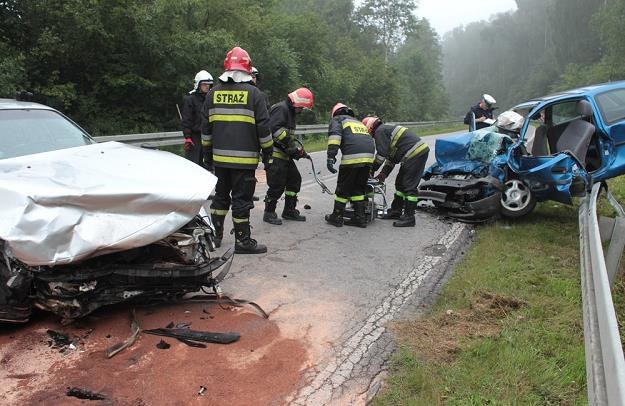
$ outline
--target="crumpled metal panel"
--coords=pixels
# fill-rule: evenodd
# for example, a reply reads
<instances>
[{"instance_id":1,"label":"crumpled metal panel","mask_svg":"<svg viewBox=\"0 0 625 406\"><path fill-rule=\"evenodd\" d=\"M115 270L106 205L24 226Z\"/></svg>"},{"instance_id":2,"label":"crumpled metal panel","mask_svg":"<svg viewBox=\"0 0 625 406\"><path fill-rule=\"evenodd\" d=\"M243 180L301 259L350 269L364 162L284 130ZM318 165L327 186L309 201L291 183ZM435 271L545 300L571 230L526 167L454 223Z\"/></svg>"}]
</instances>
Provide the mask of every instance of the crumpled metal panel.
<instances>
[{"instance_id":1,"label":"crumpled metal panel","mask_svg":"<svg viewBox=\"0 0 625 406\"><path fill-rule=\"evenodd\" d=\"M31 266L66 264L91 257L148 245L167 236L186 224L197 214L216 184L216 177L196 164L170 153L139 148L115 142L109 142L0 160L0 238L8 243L12 256Z\"/></svg>"}]
</instances>

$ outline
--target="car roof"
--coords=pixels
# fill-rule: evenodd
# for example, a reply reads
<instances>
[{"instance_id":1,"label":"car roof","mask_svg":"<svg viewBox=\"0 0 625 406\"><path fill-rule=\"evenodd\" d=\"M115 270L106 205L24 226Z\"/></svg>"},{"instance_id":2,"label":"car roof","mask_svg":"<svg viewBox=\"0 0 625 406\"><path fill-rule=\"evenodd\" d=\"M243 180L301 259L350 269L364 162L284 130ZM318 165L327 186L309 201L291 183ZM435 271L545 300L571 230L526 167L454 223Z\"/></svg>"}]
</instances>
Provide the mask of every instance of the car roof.
<instances>
[{"instance_id":1,"label":"car roof","mask_svg":"<svg viewBox=\"0 0 625 406\"><path fill-rule=\"evenodd\" d=\"M614 89L625 88L625 81L617 81L613 82L610 82L582 87L556 93L531 99L521 104L533 102L544 102L575 96L586 94L587 95L594 96L600 93Z\"/></svg>"},{"instance_id":2,"label":"car roof","mask_svg":"<svg viewBox=\"0 0 625 406\"><path fill-rule=\"evenodd\" d=\"M0 98L0 110L4 110L27 109L36 109L56 111L56 110L48 106L41 104L32 102L24 101L18 101L14 99L8 99Z\"/></svg>"}]
</instances>

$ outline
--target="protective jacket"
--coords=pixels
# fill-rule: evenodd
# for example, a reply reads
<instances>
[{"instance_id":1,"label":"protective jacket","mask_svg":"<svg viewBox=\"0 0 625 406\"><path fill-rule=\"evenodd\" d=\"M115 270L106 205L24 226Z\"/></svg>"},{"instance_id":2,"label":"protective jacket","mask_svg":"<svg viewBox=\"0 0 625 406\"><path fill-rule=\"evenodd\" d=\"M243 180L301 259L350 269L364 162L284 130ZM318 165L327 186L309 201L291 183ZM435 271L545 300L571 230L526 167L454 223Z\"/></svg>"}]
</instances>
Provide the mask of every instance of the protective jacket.
<instances>
[{"instance_id":1,"label":"protective jacket","mask_svg":"<svg viewBox=\"0 0 625 406\"><path fill-rule=\"evenodd\" d=\"M288 160L296 157L299 145L295 141L295 137L296 120L295 109L289 99L275 104L271 107L269 125L272 133L274 144L273 157L279 159Z\"/></svg>"},{"instance_id":2,"label":"protective jacket","mask_svg":"<svg viewBox=\"0 0 625 406\"><path fill-rule=\"evenodd\" d=\"M328 149L327 153L328 159L335 159L340 147L342 155L340 165L363 166L372 164L374 160L375 148L375 144L364 124L358 120L348 115L339 115L334 117L330 123L328 131Z\"/></svg>"},{"instance_id":3,"label":"protective jacket","mask_svg":"<svg viewBox=\"0 0 625 406\"><path fill-rule=\"evenodd\" d=\"M263 152L263 161L271 156L273 141L268 127L269 119L264 97L261 91L248 82L228 82L220 84L211 89L206 98L203 108L203 114L206 118L202 130L202 141L208 153L212 153L214 166L219 167L238 169L256 169L259 162L259 149Z\"/></svg>"},{"instance_id":4,"label":"protective jacket","mask_svg":"<svg viewBox=\"0 0 625 406\"><path fill-rule=\"evenodd\" d=\"M397 125L380 124L376 129L374 133L375 145L377 150L374 168L375 169L384 163L383 171L385 175L389 175L396 164L405 162L410 159L423 154L429 152L429 148L425 142L421 140L421 138L405 127Z\"/></svg>"},{"instance_id":5,"label":"protective jacket","mask_svg":"<svg viewBox=\"0 0 625 406\"><path fill-rule=\"evenodd\" d=\"M206 94L196 91L185 97L181 114L182 116L182 127L183 135L187 138L193 135L200 135L202 128L202 109L205 99Z\"/></svg>"}]
</instances>

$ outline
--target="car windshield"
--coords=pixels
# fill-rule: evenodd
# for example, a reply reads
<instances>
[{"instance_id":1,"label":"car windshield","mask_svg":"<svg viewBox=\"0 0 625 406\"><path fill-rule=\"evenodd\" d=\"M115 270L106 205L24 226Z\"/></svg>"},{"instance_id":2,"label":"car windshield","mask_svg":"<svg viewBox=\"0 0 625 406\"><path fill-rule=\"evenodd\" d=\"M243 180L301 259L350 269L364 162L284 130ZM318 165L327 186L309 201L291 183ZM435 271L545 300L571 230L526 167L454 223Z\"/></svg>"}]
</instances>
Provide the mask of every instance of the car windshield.
<instances>
[{"instance_id":1,"label":"car windshield","mask_svg":"<svg viewBox=\"0 0 625 406\"><path fill-rule=\"evenodd\" d=\"M603 119L607 125L611 125L617 122L625 119L625 89L615 89L596 96L596 100Z\"/></svg>"},{"instance_id":2,"label":"car windshield","mask_svg":"<svg viewBox=\"0 0 625 406\"><path fill-rule=\"evenodd\" d=\"M94 143L85 132L56 111L35 109L15 109L13 110L0 110L0 159L8 158L61 149L85 145Z\"/></svg>"}]
</instances>

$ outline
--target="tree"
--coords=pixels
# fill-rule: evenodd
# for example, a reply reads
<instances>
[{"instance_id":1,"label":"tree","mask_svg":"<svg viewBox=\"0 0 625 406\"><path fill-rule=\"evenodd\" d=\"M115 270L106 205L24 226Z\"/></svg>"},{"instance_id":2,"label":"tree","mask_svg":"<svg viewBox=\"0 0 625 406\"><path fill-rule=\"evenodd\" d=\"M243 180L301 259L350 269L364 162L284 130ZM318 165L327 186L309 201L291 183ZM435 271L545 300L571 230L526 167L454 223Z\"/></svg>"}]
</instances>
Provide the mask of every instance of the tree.
<instances>
[{"instance_id":1,"label":"tree","mask_svg":"<svg viewBox=\"0 0 625 406\"><path fill-rule=\"evenodd\" d=\"M370 30L376 34L380 42L383 44L385 52L385 62L388 63L390 54L394 52L403 40L406 35L414 31L417 25L417 19L414 14L418 6L417 0L392 0L388 1L378 0L365 0L363 4L358 11L359 22L364 30Z\"/></svg>"}]
</instances>

